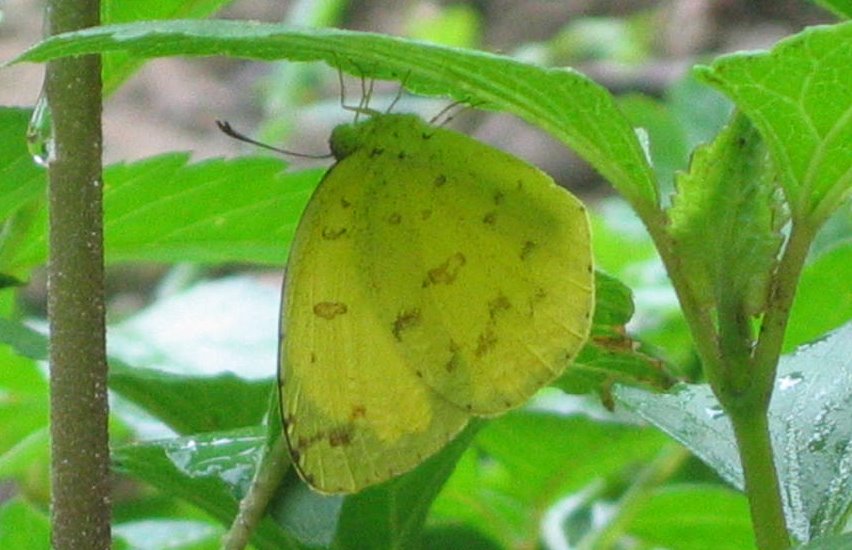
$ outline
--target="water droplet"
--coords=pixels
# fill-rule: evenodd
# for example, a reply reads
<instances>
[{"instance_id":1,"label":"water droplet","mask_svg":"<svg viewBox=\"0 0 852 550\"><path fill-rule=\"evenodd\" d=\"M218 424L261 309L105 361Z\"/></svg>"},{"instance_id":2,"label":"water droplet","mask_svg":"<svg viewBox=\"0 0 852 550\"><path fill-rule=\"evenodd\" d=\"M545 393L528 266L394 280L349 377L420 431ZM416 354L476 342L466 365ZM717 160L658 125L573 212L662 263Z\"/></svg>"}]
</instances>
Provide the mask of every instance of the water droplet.
<instances>
[{"instance_id":1,"label":"water droplet","mask_svg":"<svg viewBox=\"0 0 852 550\"><path fill-rule=\"evenodd\" d=\"M52 116L45 94L44 89L42 89L36 104L27 129L27 147L35 163L46 168L53 157L54 150Z\"/></svg>"},{"instance_id":2,"label":"water droplet","mask_svg":"<svg viewBox=\"0 0 852 550\"><path fill-rule=\"evenodd\" d=\"M801 372L794 372L787 375L783 376L778 379L778 384L779 390L786 390L794 387L801 383L804 378Z\"/></svg>"},{"instance_id":3,"label":"water droplet","mask_svg":"<svg viewBox=\"0 0 852 550\"><path fill-rule=\"evenodd\" d=\"M710 418L714 420L719 418L725 416L725 413L721 405L714 405L705 408L705 412Z\"/></svg>"}]
</instances>

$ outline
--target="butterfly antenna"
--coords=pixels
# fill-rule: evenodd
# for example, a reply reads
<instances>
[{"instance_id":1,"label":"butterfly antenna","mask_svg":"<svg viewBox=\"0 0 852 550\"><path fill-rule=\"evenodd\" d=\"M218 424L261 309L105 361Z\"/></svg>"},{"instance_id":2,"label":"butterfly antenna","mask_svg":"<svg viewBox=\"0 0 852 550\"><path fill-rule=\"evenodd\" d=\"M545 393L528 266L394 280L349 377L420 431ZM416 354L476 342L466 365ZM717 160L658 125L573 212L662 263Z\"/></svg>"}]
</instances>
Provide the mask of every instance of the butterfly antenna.
<instances>
[{"instance_id":1,"label":"butterfly antenna","mask_svg":"<svg viewBox=\"0 0 852 550\"><path fill-rule=\"evenodd\" d=\"M331 153L320 155L315 155L295 152L275 147L270 145L253 139L237 131L226 121L216 120L217 127L225 134L234 139L286 155L302 158L321 159L329 158L333 156Z\"/></svg>"},{"instance_id":2,"label":"butterfly antenna","mask_svg":"<svg viewBox=\"0 0 852 550\"><path fill-rule=\"evenodd\" d=\"M386 114L391 113L398 102L401 98L406 84L411 74L411 70L408 70L405 76L402 80L396 94L394 98L386 110Z\"/></svg>"},{"instance_id":3,"label":"butterfly antenna","mask_svg":"<svg viewBox=\"0 0 852 550\"><path fill-rule=\"evenodd\" d=\"M449 112L461 105L463 105L467 102L458 100L451 103L445 107L434 116L429 122L433 125L437 125L443 126L447 124L454 118L455 114L451 115L448 115ZM445 120L439 124L438 124L438 120L445 116L447 116Z\"/></svg>"}]
</instances>

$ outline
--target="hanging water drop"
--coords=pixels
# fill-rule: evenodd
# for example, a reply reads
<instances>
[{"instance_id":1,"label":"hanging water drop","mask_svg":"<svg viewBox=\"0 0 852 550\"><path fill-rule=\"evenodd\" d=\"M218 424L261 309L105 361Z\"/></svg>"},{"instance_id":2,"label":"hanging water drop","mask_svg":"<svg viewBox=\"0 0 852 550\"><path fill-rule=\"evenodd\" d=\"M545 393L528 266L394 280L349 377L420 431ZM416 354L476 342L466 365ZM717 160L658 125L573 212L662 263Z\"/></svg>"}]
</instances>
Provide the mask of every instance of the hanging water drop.
<instances>
[{"instance_id":1,"label":"hanging water drop","mask_svg":"<svg viewBox=\"0 0 852 550\"><path fill-rule=\"evenodd\" d=\"M44 90L42 89L36 104L27 129L27 147L35 163L46 168L52 159L54 143L53 140L53 129L51 113Z\"/></svg>"}]
</instances>

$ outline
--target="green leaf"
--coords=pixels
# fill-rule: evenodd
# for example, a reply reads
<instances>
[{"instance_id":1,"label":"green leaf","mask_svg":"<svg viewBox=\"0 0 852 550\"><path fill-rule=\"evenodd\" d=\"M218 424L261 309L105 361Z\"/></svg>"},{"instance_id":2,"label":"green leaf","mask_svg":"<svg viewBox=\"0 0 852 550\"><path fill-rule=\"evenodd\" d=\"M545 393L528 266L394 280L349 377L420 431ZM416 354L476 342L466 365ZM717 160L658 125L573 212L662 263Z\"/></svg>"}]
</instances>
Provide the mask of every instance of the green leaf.
<instances>
[{"instance_id":1,"label":"green leaf","mask_svg":"<svg viewBox=\"0 0 852 550\"><path fill-rule=\"evenodd\" d=\"M336 547L341 549L392 548L411 548L417 546L421 536L423 524L434 500L454 470L459 459L482 424L475 421L437 454L427 460L409 473L346 498L344 503L336 536Z\"/></svg>"},{"instance_id":2,"label":"green leaf","mask_svg":"<svg viewBox=\"0 0 852 550\"><path fill-rule=\"evenodd\" d=\"M838 327L852 319L852 294L849 290L852 279L852 239L848 239L823 252L818 258L804 268L798 285L785 336L784 348L786 353L798 346L816 339L827 332Z\"/></svg>"},{"instance_id":3,"label":"green leaf","mask_svg":"<svg viewBox=\"0 0 852 550\"><path fill-rule=\"evenodd\" d=\"M820 538L803 545L797 546L795 550L849 550L852 546L852 533L847 533L842 535Z\"/></svg>"},{"instance_id":4,"label":"green leaf","mask_svg":"<svg viewBox=\"0 0 852 550\"><path fill-rule=\"evenodd\" d=\"M48 359L48 341L45 335L17 321L13 321L5 318L0 318L0 341L10 346L20 356L35 360L43 361Z\"/></svg>"},{"instance_id":5,"label":"green leaf","mask_svg":"<svg viewBox=\"0 0 852 550\"><path fill-rule=\"evenodd\" d=\"M180 434L187 434L228 430L260 424L266 410L269 396L274 387L272 380L246 380L230 373L224 373L214 376L186 376L150 369L126 366L114 361L110 364L109 388L143 408Z\"/></svg>"},{"instance_id":6,"label":"green leaf","mask_svg":"<svg viewBox=\"0 0 852 550\"><path fill-rule=\"evenodd\" d=\"M37 509L25 500L19 497L15 497L0 504L0 549L51 550L50 537L50 526L47 514Z\"/></svg>"},{"instance_id":7,"label":"green leaf","mask_svg":"<svg viewBox=\"0 0 852 550\"><path fill-rule=\"evenodd\" d=\"M162 20L186 18L203 18L216 12L221 7L228 4L231 0L135 0L131 2L120 0L105 0L101 5L101 21L105 24L123 23L142 20ZM109 96L124 81L140 67L144 61L141 57L132 56L125 52L114 52L102 58L102 66L104 94Z\"/></svg>"},{"instance_id":8,"label":"green leaf","mask_svg":"<svg viewBox=\"0 0 852 550\"><path fill-rule=\"evenodd\" d=\"M849 196L852 189L852 105L852 82L848 77L848 70L852 63L852 21L843 24L811 28L780 42L771 52L729 55L718 59L710 66L698 68L698 73L704 80L725 92L754 123L766 141L780 174L782 183L795 220L817 228Z\"/></svg>"},{"instance_id":9,"label":"green leaf","mask_svg":"<svg viewBox=\"0 0 852 550\"><path fill-rule=\"evenodd\" d=\"M575 394L598 393L607 405L611 402L610 390L615 382L657 389L666 389L675 383L675 379L668 371L663 362L638 351L636 343L626 336L624 327L633 315L634 309L632 294L629 288L615 278L598 271L596 275L596 303L592 336L575 361L553 385L568 393Z\"/></svg>"},{"instance_id":10,"label":"green leaf","mask_svg":"<svg viewBox=\"0 0 852 550\"><path fill-rule=\"evenodd\" d=\"M246 429L202 434L186 437L120 447L113 452L113 465L115 470L146 482L167 494L184 499L202 509L225 525L229 525L235 516L237 509L237 496L242 496L252 477L256 461L265 441L265 428L260 425ZM255 531L251 542L260 550L295 549L301 546L280 527L267 517L263 520Z\"/></svg>"},{"instance_id":11,"label":"green leaf","mask_svg":"<svg viewBox=\"0 0 852 550\"><path fill-rule=\"evenodd\" d=\"M37 213L46 201L45 190L47 179L45 170L36 165L27 148L26 133L31 110L0 107L0 141L3 145L0 149L0 221L3 221L3 231L0 237L0 267L5 277L11 277L6 283L15 279L24 278L28 275L27 271L15 259L19 252L19 248L26 246L33 232L38 233L41 229Z\"/></svg>"},{"instance_id":12,"label":"green leaf","mask_svg":"<svg viewBox=\"0 0 852 550\"><path fill-rule=\"evenodd\" d=\"M48 403L45 383L42 381L33 386L32 390L0 391L0 449L0 453L5 452L26 436L47 425L48 417ZM33 367L32 362L15 356L5 346L0 353L0 357L3 361L1 370L8 369L12 371L18 369L28 371ZM30 373L23 372L23 376Z\"/></svg>"},{"instance_id":13,"label":"green leaf","mask_svg":"<svg viewBox=\"0 0 852 550\"><path fill-rule=\"evenodd\" d=\"M594 325L625 325L633 315L634 307L631 290L619 280L598 270L595 274L595 307L593 321Z\"/></svg>"},{"instance_id":14,"label":"green leaf","mask_svg":"<svg viewBox=\"0 0 852 550\"><path fill-rule=\"evenodd\" d=\"M813 3L821 6L825 9L835 14L839 18L847 19L852 18L852 2L849 0L809 0Z\"/></svg>"},{"instance_id":15,"label":"green leaf","mask_svg":"<svg viewBox=\"0 0 852 550\"><path fill-rule=\"evenodd\" d=\"M621 339L611 338L594 338L585 346L576 360L553 385L570 394L578 394L598 392L607 408L612 408L611 389L617 383L648 388L652 390L663 391L675 384L676 380L662 361L635 350L635 343L625 336Z\"/></svg>"},{"instance_id":16,"label":"green leaf","mask_svg":"<svg viewBox=\"0 0 852 550\"><path fill-rule=\"evenodd\" d=\"M795 354L783 356L779 364L775 390L769 412L769 421L776 463L783 492L788 526L797 539L804 541L833 533L843 525L852 502L852 470L848 466L852 460L852 417L849 413L852 400L852 322L832 333L819 342L802 348ZM743 484L739 458L730 422L707 384L678 386L673 394L665 395L654 394L637 388L619 387L615 393L617 399L685 445L729 482L741 488Z\"/></svg>"},{"instance_id":17,"label":"green leaf","mask_svg":"<svg viewBox=\"0 0 852 550\"><path fill-rule=\"evenodd\" d=\"M0 149L0 220L6 219L25 204L43 195L46 183L46 171L35 163L27 148L26 135L28 124L32 111L27 109L0 107L0 141L3 145Z\"/></svg>"},{"instance_id":18,"label":"green leaf","mask_svg":"<svg viewBox=\"0 0 852 550\"><path fill-rule=\"evenodd\" d=\"M535 547L540 535L543 518L557 502L586 488L590 481L617 477L626 470L654 456L666 440L659 432L637 426L595 421L577 414L571 416L525 409L513 411L492 421L480 432L433 506L430 521L430 527L463 524L473 528L504 547Z\"/></svg>"},{"instance_id":19,"label":"green leaf","mask_svg":"<svg viewBox=\"0 0 852 550\"><path fill-rule=\"evenodd\" d=\"M416 42L388 36L331 29L317 30L220 20L216 21L179 21L139 23L96 28L49 38L19 57L16 61L46 61L54 57L121 50L147 57L178 55L221 55L266 60L322 61L358 76L401 80L414 92L432 95L443 94L485 108L513 112L565 142L594 166L640 211L651 212L659 202L653 176L637 137L607 91L587 78L569 69L546 69L501 56Z\"/></svg>"},{"instance_id":20,"label":"green leaf","mask_svg":"<svg viewBox=\"0 0 852 550\"><path fill-rule=\"evenodd\" d=\"M251 157L234 160L215 159L188 165L188 154L175 153L155 157L134 163L112 165L105 170L104 207L105 254L107 262L140 261L189 262L247 262L279 265L283 263L300 215L321 175L319 170L285 173L283 162L270 158ZM46 219L40 234L33 237L25 250L19 252L18 261L27 264L43 262L46 256Z\"/></svg>"},{"instance_id":21,"label":"green leaf","mask_svg":"<svg viewBox=\"0 0 852 550\"><path fill-rule=\"evenodd\" d=\"M772 268L782 240L780 234L779 209L774 200L774 173L767 161L760 137L746 118L740 115L735 117L710 145L699 148L693 156L690 171L677 178L677 194L669 213L671 224L669 229L678 255L678 260L702 306L718 308L729 302L745 308L744 314L748 316L760 313L763 309Z\"/></svg>"},{"instance_id":22,"label":"green leaf","mask_svg":"<svg viewBox=\"0 0 852 550\"><path fill-rule=\"evenodd\" d=\"M432 501L453 469L458 458L470 442L476 429L468 429L439 453L408 474L345 499L338 496L324 496L310 491L293 476L283 485L251 541L258 549L301 548L303 544L329 544L335 536L337 548L408 547L419 538L423 521ZM244 495L251 480L266 437L263 425L225 432L215 432L121 447L114 452L113 460L116 470L143 480L170 495L182 498L196 505L227 526L236 512L236 498Z\"/></svg>"},{"instance_id":23,"label":"green leaf","mask_svg":"<svg viewBox=\"0 0 852 550\"><path fill-rule=\"evenodd\" d=\"M681 123L667 105L650 97L635 94L619 98L618 105L635 127L641 128L647 132L649 141L649 150L653 163L654 170L661 189L661 194L664 198L673 190L673 178L675 171L684 168L689 156L685 133Z\"/></svg>"},{"instance_id":24,"label":"green leaf","mask_svg":"<svg viewBox=\"0 0 852 550\"><path fill-rule=\"evenodd\" d=\"M720 485L700 484L684 484L659 487L637 512L628 527L628 533L650 548L676 548L680 550L747 550L756 548L747 501L743 494Z\"/></svg>"}]
</instances>

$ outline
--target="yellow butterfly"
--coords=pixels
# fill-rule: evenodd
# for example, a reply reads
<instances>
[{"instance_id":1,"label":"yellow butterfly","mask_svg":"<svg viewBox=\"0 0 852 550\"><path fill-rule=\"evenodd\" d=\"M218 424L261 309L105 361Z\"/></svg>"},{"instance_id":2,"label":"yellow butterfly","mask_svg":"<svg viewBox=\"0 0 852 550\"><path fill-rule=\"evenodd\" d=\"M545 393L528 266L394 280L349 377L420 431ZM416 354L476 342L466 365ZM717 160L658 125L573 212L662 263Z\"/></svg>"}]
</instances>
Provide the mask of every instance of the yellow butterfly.
<instances>
[{"instance_id":1,"label":"yellow butterfly","mask_svg":"<svg viewBox=\"0 0 852 550\"><path fill-rule=\"evenodd\" d=\"M377 114L364 121L336 127L330 141L337 162L325 175L303 214L291 248L283 294L279 378L285 433L294 463L302 478L320 493L351 493L408 471L442 448L475 416L493 416L520 405L564 371L588 338L594 301L593 272L588 219L583 204L540 171L518 159L454 131L431 126L415 115Z\"/></svg>"}]
</instances>

